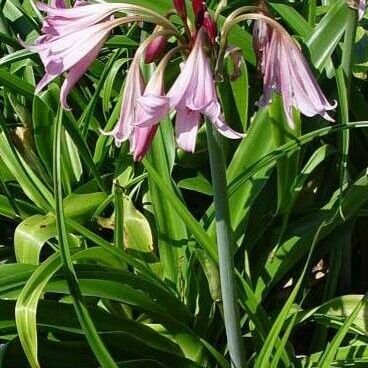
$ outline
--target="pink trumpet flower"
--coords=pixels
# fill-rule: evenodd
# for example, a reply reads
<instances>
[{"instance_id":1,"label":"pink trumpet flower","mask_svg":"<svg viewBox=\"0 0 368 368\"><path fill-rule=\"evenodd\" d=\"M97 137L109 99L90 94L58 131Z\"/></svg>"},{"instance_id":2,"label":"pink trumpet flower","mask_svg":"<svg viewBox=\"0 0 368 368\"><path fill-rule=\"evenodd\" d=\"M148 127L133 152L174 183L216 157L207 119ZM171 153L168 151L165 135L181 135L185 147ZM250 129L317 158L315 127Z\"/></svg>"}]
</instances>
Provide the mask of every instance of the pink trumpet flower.
<instances>
[{"instance_id":1,"label":"pink trumpet flower","mask_svg":"<svg viewBox=\"0 0 368 368\"><path fill-rule=\"evenodd\" d=\"M118 25L122 23L122 19L110 20L106 20L112 13L118 9L118 4L98 4L79 6L72 8L64 8L65 3L61 0L55 0L51 7L44 4L39 4L38 7L48 13L42 28L44 34L39 37L34 45L26 45L21 41L24 47L30 50L38 53L45 68L45 74L36 87L37 93L52 81L64 72L68 72L64 82L61 88L60 100L63 108L68 108L67 101L67 95L96 58L111 30Z\"/></svg>"},{"instance_id":2,"label":"pink trumpet flower","mask_svg":"<svg viewBox=\"0 0 368 368\"><path fill-rule=\"evenodd\" d=\"M170 55L169 53L160 63L147 85L142 96L138 97L135 114L136 119L133 134L130 141L131 145L131 151L133 154L135 162L142 159L149 149L158 127L159 122L168 114L170 108L169 105L169 98L163 95L164 89L164 84L163 73Z\"/></svg>"},{"instance_id":3,"label":"pink trumpet flower","mask_svg":"<svg viewBox=\"0 0 368 368\"><path fill-rule=\"evenodd\" d=\"M136 126L145 127L156 125L168 114L170 109L169 98L164 95L164 82L163 73L170 56L169 52L161 62L150 79L142 96L137 99L137 107Z\"/></svg>"},{"instance_id":4,"label":"pink trumpet flower","mask_svg":"<svg viewBox=\"0 0 368 368\"><path fill-rule=\"evenodd\" d=\"M257 54L263 76L263 95L258 103L259 106L267 106L272 99L273 92L281 93L283 102L285 115L291 128L294 128L293 113L293 107L297 108L300 112L309 117L319 115L325 119L332 122L334 121L327 111L332 110L336 107L336 103L332 105L327 100L320 88L297 44L281 25L270 19L263 16L259 16L263 18L255 20L253 36L254 36L254 47Z\"/></svg>"},{"instance_id":5,"label":"pink trumpet flower","mask_svg":"<svg viewBox=\"0 0 368 368\"><path fill-rule=\"evenodd\" d=\"M143 94L145 86L139 64L139 57L136 55L132 62L132 63L127 74L122 97L122 104L119 119L114 129L110 132L103 132L103 134L113 136L117 147L120 147L122 142L132 138L135 126L136 114L136 107L137 99Z\"/></svg>"},{"instance_id":6,"label":"pink trumpet flower","mask_svg":"<svg viewBox=\"0 0 368 368\"><path fill-rule=\"evenodd\" d=\"M133 61L126 78L126 83L123 94L123 101L119 120L114 130L109 133L105 133L114 137L116 146L120 146L123 141L130 140L130 150L133 155L135 161L141 160L145 155L149 149L161 119L167 115L169 111L169 99L163 95L163 72L169 58L170 54L169 52L160 63L153 75L145 88L139 64L140 53L138 51Z\"/></svg>"},{"instance_id":7,"label":"pink trumpet flower","mask_svg":"<svg viewBox=\"0 0 368 368\"><path fill-rule=\"evenodd\" d=\"M205 31L202 27L198 32L194 46L186 62L182 65L182 69L180 75L174 83L167 95L170 99L170 107L176 109L176 136L178 145L184 150L194 152L195 148L196 138L202 115L207 117L221 134L231 139L241 139L244 135L233 130L224 122L212 74L210 63L203 48L206 37Z\"/></svg>"}]
</instances>

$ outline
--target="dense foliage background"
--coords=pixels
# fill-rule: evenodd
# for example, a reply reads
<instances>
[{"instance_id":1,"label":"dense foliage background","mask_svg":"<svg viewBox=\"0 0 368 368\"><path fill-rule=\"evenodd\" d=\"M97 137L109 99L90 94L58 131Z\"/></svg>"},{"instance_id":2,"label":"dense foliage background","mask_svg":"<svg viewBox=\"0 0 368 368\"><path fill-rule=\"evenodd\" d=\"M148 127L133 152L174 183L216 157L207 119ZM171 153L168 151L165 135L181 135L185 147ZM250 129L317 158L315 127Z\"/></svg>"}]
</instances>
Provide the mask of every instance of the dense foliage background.
<instances>
[{"instance_id":1,"label":"dense foliage background","mask_svg":"<svg viewBox=\"0 0 368 368\"><path fill-rule=\"evenodd\" d=\"M30 42L39 34L41 15L32 0L1 0L0 5L0 299L0 366L6 368L40 367L96 368L107 350L120 367L229 367L219 288L212 194L205 131L201 130L194 155L175 149L172 124L169 120L162 122L147 158L141 163L134 163L125 144L119 150L99 130L113 128L119 113L119 98L127 69L137 46L153 30L149 24L132 24L121 28L110 37L98 59L70 95L71 111L59 114L59 79L37 96L33 88L43 73L43 68L37 55L21 48L16 35ZM299 42L329 100L337 100L336 123L328 125L323 119L301 117L294 132L288 128L278 98L265 110L254 105L261 93L261 79L256 67L249 22L238 26L231 32L231 43L241 48L246 62L238 79L231 80L231 64L219 89L227 122L235 129L247 131L247 137L240 142L223 140L228 166L227 172L243 336L249 367L321 367L368 366L368 336L366 291L368 284L367 215L368 185L367 84L368 54L367 19L357 22L355 14L342 0L270 2L269 9ZM135 1L164 15L171 7L171 0ZM178 62L172 62L166 77L169 86L178 71ZM61 118L64 129L60 142L54 142L54 130ZM228 1L224 16L247 1ZM62 267L60 255L69 249L68 267ZM53 173L53 165L60 158L62 164L60 173ZM208 1L209 9L215 9L218 1ZM52 185L55 174L61 175L57 185ZM61 144L61 158L57 156L56 144ZM146 66L147 76L152 72L152 66Z\"/></svg>"}]
</instances>

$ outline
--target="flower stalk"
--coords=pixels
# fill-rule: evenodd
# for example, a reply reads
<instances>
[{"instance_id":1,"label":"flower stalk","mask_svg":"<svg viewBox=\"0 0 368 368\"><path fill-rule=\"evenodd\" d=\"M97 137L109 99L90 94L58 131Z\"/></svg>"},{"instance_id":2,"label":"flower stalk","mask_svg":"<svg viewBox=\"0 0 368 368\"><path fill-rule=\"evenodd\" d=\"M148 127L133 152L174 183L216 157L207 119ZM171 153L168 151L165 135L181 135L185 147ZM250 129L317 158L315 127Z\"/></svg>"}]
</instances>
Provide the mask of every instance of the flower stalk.
<instances>
[{"instance_id":1,"label":"flower stalk","mask_svg":"<svg viewBox=\"0 0 368 368\"><path fill-rule=\"evenodd\" d=\"M342 61L341 65L346 79L347 85L349 91L351 77L352 73L351 74L352 68L352 61L353 45L354 47L358 20L358 12L354 9L348 9L349 14L348 14L346 23L344 40L342 57Z\"/></svg>"},{"instance_id":2,"label":"flower stalk","mask_svg":"<svg viewBox=\"0 0 368 368\"><path fill-rule=\"evenodd\" d=\"M233 258L234 254L232 246L231 237L230 213L228 200L227 185L225 166L225 161L220 137L211 123L207 121L206 126L206 130L210 163L216 215L216 229L220 276L224 321L227 339L228 347L233 368L242 368L246 367L246 361L245 352L242 340L239 313L237 301L235 281L234 262Z\"/></svg>"}]
</instances>

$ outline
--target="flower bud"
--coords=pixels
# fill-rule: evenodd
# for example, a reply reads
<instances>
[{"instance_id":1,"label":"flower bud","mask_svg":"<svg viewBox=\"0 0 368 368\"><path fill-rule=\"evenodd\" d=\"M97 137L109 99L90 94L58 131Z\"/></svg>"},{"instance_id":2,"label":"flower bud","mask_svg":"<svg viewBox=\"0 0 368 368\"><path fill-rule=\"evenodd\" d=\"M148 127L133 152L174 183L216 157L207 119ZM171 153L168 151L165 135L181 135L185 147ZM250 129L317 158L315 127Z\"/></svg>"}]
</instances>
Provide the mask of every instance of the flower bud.
<instances>
[{"instance_id":1,"label":"flower bud","mask_svg":"<svg viewBox=\"0 0 368 368\"><path fill-rule=\"evenodd\" d=\"M203 26L205 28L207 35L209 39L212 44L215 44L216 39L217 35L217 28L216 24L214 20L208 12L207 11L204 13Z\"/></svg>"},{"instance_id":2,"label":"flower bud","mask_svg":"<svg viewBox=\"0 0 368 368\"><path fill-rule=\"evenodd\" d=\"M192 0L192 9L193 7L194 14L196 17L202 13L203 14L205 10L205 2L202 0Z\"/></svg>"},{"instance_id":3,"label":"flower bud","mask_svg":"<svg viewBox=\"0 0 368 368\"><path fill-rule=\"evenodd\" d=\"M187 12L185 2L185 0L173 0L173 3L174 7L181 18L186 18L187 16Z\"/></svg>"},{"instance_id":4,"label":"flower bud","mask_svg":"<svg viewBox=\"0 0 368 368\"><path fill-rule=\"evenodd\" d=\"M145 51L144 60L146 64L149 64L156 60L162 55L165 50L167 46L167 40L166 36L160 35L159 35L150 42L147 47Z\"/></svg>"},{"instance_id":5,"label":"flower bud","mask_svg":"<svg viewBox=\"0 0 368 368\"><path fill-rule=\"evenodd\" d=\"M197 31L203 26L204 18L204 14L206 10L205 2L202 0L192 0L192 5L193 11L195 15L195 26Z\"/></svg>"}]
</instances>

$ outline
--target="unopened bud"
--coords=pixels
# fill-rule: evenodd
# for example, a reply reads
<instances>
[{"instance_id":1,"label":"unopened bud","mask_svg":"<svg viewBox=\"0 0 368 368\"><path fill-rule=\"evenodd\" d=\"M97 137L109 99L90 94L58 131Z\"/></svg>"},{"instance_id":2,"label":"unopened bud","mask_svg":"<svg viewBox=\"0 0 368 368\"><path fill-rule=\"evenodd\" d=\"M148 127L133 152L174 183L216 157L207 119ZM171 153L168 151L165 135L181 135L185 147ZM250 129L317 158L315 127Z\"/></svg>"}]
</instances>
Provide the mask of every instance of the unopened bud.
<instances>
[{"instance_id":1,"label":"unopened bud","mask_svg":"<svg viewBox=\"0 0 368 368\"><path fill-rule=\"evenodd\" d=\"M212 44L215 44L216 39L217 35L217 28L216 24L214 20L208 12L204 12L203 26L205 29L209 39Z\"/></svg>"},{"instance_id":2,"label":"unopened bud","mask_svg":"<svg viewBox=\"0 0 368 368\"><path fill-rule=\"evenodd\" d=\"M205 10L205 2L202 0L192 0L192 6L194 13L196 17L202 13L203 14Z\"/></svg>"},{"instance_id":3,"label":"unopened bud","mask_svg":"<svg viewBox=\"0 0 368 368\"><path fill-rule=\"evenodd\" d=\"M167 40L166 36L160 35L159 35L150 42L147 47L145 51L144 60L146 64L149 64L156 60L162 55L165 50L167 46Z\"/></svg>"},{"instance_id":4,"label":"unopened bud","mask_svg":"<svg viewBox=\"0 0 368 368\"><path fill-rule=\"evenodd\" d=\"M186 18L187 16L187 11L186 7L185 0L173 0L173 3L174 7L181 18Z\"/></svg>"}]
</instances>

